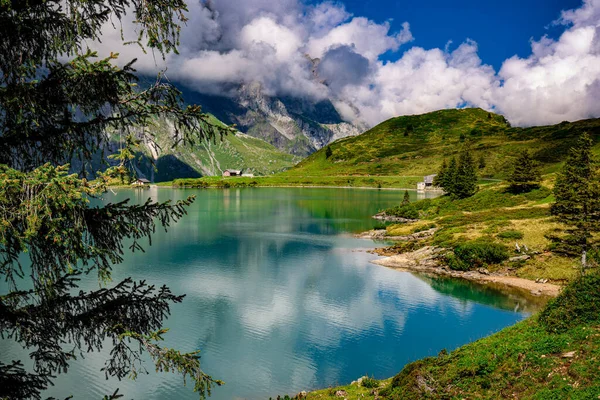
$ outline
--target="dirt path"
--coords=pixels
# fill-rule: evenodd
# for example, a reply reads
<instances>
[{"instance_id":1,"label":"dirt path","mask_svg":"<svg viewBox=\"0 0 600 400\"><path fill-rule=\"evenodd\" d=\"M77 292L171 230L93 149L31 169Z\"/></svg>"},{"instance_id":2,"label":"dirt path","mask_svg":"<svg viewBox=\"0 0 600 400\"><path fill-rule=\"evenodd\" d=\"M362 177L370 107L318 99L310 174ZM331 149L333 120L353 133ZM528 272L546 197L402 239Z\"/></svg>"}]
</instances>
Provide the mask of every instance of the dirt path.
<instances>
[{"instance_id":1,"label":"dirt path","mask_svg":"<svg viewBox=\"0 0 600 400\"><path fill-rule=\"evenodd\" d=\"M394 269L415 272L431 273L439 275L465 279L485 284L491 283L524 290L536 296L543 296L556 297L560 292L561 286L549 283L537 283L527 279L491 273L483 273L476 271L461 272L451 270L440 263L439 256L444 250L433 247L425 247L415 251L392 256L372 261L373 263Z\"/></svg>"}]
</instances>

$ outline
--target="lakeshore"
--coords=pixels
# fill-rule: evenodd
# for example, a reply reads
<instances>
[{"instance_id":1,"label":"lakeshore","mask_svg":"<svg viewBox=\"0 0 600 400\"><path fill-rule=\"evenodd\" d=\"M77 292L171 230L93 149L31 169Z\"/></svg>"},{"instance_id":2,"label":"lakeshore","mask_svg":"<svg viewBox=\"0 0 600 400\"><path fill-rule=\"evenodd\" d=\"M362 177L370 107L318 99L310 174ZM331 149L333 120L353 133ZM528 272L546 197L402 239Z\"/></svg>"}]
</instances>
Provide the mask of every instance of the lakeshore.
<instances>
[{"instance_id":1,"label":"lakeshore","mask_svg":"<svg viewBox=\"0 0 600 400\"><path fill-rule=\"evenodd\" d=\"M563 287L558 285L546 282L544 283L508 275L505 273L494 273L490 272L485 269L464 272L460 271L454 271L445 266L440 261L439 255L446 250L433 247L425 247L418 250L402 254L394 255L380 259L373 260L372 263L393 269L403 271L432 274L456 278L464 279L486 285L490 284L500 289L505 288L517 289L528 293L535 296L552 297L557 297Z\"/></svg>"}]
</instances>

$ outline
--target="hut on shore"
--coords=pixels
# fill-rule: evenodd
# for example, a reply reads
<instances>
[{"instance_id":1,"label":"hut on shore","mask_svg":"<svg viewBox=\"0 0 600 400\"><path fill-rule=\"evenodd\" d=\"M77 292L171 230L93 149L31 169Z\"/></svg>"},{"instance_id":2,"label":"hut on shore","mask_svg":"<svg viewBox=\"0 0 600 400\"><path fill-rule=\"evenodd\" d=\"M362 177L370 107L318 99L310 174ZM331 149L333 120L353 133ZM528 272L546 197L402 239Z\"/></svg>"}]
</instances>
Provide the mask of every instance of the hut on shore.
<instances>
[{"instance_id":1,"label":"hut on shore","mask_svg":"<svg viewBox=\"0 0 600 400\"><path fill-rule=\"evenodd\" d=\"M424 191L428 189L436 189L434 186L434 180L437 175L438 174L432 174L434 175L429 175L424 177L423 182L418 182L417 185L417 190L420 191Z\"/></svg>"},{"instance_id":2,"label":"hut on shore","mask_svg":"<svg viewBox=\"0 0 600 400\"><path fill-rule=\"evenodd\" d=\"M147 185L151 183L148 179L142 178L138 178L131 184L134 186L143 186Z\"/></svg>"},{"instance_id":3,"label":"hut on shore","mask_svg":"<svg viewBox=\"0 0 600 400\"><path fill-rule=\"evenodd\" d=\"M224 177L227 177L242 176L242 170L227 169L223 172L222 176Z\"/></svg>"}]
</instances>

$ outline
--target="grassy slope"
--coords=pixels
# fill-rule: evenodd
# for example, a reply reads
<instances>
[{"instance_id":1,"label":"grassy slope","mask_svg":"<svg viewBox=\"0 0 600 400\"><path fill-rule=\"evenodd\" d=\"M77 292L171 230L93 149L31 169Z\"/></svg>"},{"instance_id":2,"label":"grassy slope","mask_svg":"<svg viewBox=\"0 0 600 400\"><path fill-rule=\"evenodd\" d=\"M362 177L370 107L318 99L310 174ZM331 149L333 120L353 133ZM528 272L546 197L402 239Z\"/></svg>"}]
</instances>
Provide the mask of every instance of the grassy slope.
<instances>
[{"instance_id":1,"label":"grassy slope","mask_svg":"<svg viewBox=\"0 0 600 400\"><path fill-rule=\"evenodd\" d=\"M420 210L421 220L413 224L390 225L386 228L389 236L403 236L435 226L439 229L431 239L419 242L419 246L432 245L449 248L468 241L483 240L502 244L512 251L516 242L526 245L533 252L538 252L527 261L513 264L491 265L487 268L492 271L502 271L512 275L527 279L547 279L560 284L565 283L577 276L576 260L553 253L549 251L551 243L546 236L565 228L550 216L550 203L554 200L549 186L544 186L529 193L516 195L506 192L506 184L496 183L484 187L473 197L460 200L452 200L446 196L414 203ZM387 250L388 254L410 250L403 243ZM521 236L516 238L506 233L516 233Z\"/></svg>"},{"instance_id":2,"label":"grassy slope","mask_svg":"<svg viewBox=\"0 0 600 400\"><path fill-rule=\"evenodd\" d=\"M560 334L548 333L540 324L536 316L508 328L496 334L464 346L448 354L441 352L439 356L423 359L408 365L393 379L381 382L377 398L384 399L494 399L508 398L549 400L554 399L597 399L600 394L600 327L596 324L582 324ZM353 385L308 393L307 399L340 398L335 396L335 391L344 390L348 393L347 399L374 398L373 389L361 388ZM565 353L575 351L573 358L561 357Z\"/></svg>"},{"instance_id":3,"label":"grassy slope","mask_svg":"<svg viewBox=\"0 0 600 400\"><path fill-rule=\"evenodd\" d=\"M528 149L542 166L542 172L546 174L557 171L568 150L581 133L587 132L598 142L594 151L600 155L600 119L587 120L542 127L524 128L510 128L504 117L478 109L462 109L458 110L443 110L421 115L397 117L384 122L359 136L344 138L329 145L333 155L327 159L325 149L321 149L290 169L271 177L255 181L255 185L266 186L291 185L342 186L394 188L414 188L424 175L435 173L444 159L457 155L466 144L470 146L477 161L482 155L487 166L479 171L480 177L488 179L502 179L508 174L510 162L520 149ZM185 181L185 184L195 186L222 186L226 183L231 186L245 186L251 183L234 178L227 181L204 180L204 182Z\"/></svg>"},{"instance_id":4,"label":"grassy slope","mask_svg":"<svg viewBox=\"0 0 600 400\"><path fill-rule=\"evenodd\" d=\"M342 139L331 144L332 156L326 160L324 149L311 155L295 167L282 175L289 176L319 176L364 175L390 176L396 175L421 177L436 172L444 158L449 158L457 154L465 143L470 143L476 160L483 155L487 166L480 171L481 176L491 178L502 178L506 176L508 162L521 149L528 149L542 165L544 173L554 172L568 150L580 133L588 131L596 140L600 139L600 119L588 120L545 127L523 128L510 128L503 117L480 109L462 109L458 110L443 110L421 115L397 117L384 122L361 135ZM600 145L596 145L596 151L600 153Z\"/></svg>"},{"instance_id":5,"label":"grassy slope","mask_svg":"<svg viewBox=\"0 0 600 400\"><path fill-rule=\"evenodd\" d=\"M159 120L155 129L156 141L162 150L160 156L173 155L203 175L210 174L220 175L224 169L251 169L255 174L266 175L281 171L290 167L298 161L297 157L284 153L262 140L240 133L227 135L221 140L217 139L211 142L198 143L193 149L181 146L172 149L171 129L165 120ZM221 122L213 119L216 124Z\"/></svg>"},{"instance_id":6,"label":"grassy slope","mask_svg":"<svg viewBox=\"0 0 600 400\"><path fill-rule=\"evenodd\" d=\"M538 399L542 400L577 399L596 399L600 397L600 296L600 274L587 274L573 282L555 299L551 301L541 313L491 336L461 347L449 354L446 350L441 350L437 357L430 357L409 364L393 378L379 383L376 391L354 385L310 393L307 398L312 399L335 398L339 390L344 390L348 399L376 398L393 400L408 399Z\"/></svg>"}]
</instances>

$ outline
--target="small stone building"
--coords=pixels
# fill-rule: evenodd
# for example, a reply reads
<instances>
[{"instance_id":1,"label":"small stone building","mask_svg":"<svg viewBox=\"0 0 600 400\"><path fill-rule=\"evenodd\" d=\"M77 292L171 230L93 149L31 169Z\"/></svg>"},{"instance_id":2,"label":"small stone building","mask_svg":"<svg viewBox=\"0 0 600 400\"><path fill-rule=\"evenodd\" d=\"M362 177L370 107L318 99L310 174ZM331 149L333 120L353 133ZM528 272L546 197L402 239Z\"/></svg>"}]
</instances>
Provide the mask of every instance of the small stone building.
<instances>
[{"instance_id":1,"label":"small stone building","mask_svg":"<svg viewBox=\"0 0 600 400\"><path fill-rule=\"evenodd\" d=\"M424 177L424 182L426 187L428 188L433 187L434 180L437 175L438 174L432 174L434 175L429 175Z\"/></svg>"},{"instance_id":2,"label":"small stone building","mask_svg":"<svg viewBox=\"0 0 600 400\"><path fill-rule=\"evenodd\" d=\"M431 175L425 176L423 182L418 182L417 185L417 190L420 191L424 191L428 189L435 189L434 184L434 180L437 175L438 174L435 174Z\"/></svg>"},{"instance_id":3,"label":"small stone building","mask_svg":"<svg viewBox=\"0 0 600 400\"><path fill-rule=\"evenodd\" d=\"M228 169L224 171L223 172L222 176L224 177L228 177L241 176L243 171L239 170Z\"/></svg>"}]
</instances>

